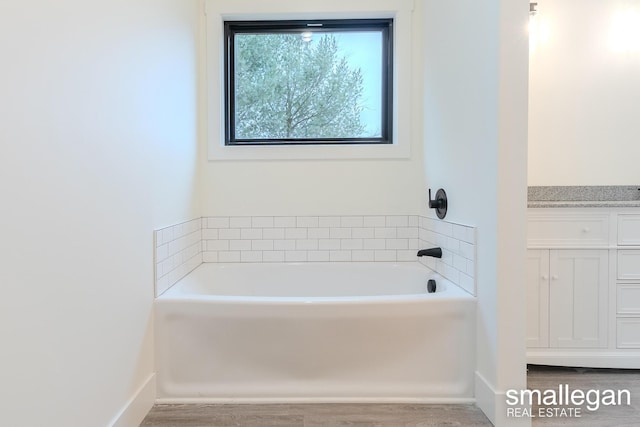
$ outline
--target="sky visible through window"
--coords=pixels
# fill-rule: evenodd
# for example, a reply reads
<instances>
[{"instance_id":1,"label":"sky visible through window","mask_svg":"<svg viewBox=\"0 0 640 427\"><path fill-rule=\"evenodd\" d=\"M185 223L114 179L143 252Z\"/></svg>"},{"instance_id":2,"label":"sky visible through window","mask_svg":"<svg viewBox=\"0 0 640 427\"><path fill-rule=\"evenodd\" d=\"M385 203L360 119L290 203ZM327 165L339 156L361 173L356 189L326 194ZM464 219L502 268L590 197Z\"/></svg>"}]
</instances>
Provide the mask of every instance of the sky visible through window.
<instances>
[{"instance_id":1,"label":"sky visible through window","mask_svg":"<svg viewBox=\"0 0 640 427\"><path fill-rule=\"evenodd\" d=\"M364 30L307 31L284 33L257 33L249 32L235 35L235 121L234 130L237 138L258 140L279 139L294 140L298 138L381 138L383 131L383 89L383 35L380 30Z\"/></svg>"},{"instance_id":2,"label":"sky visible through window","mask_svg":"<svg viewBox=\"0 0 640 427\"><path fill-rule=\"evenodd\" d=\"M381 135L382 99L382 33L374 31L365 32L349 32L335 33L340 55L346 57L350 65L354 68L360 68L363 73L363 93L362 100L365 107L361 114L361 119L366 128L365 135L378 137Z\"/></svg>"}]
</instances>

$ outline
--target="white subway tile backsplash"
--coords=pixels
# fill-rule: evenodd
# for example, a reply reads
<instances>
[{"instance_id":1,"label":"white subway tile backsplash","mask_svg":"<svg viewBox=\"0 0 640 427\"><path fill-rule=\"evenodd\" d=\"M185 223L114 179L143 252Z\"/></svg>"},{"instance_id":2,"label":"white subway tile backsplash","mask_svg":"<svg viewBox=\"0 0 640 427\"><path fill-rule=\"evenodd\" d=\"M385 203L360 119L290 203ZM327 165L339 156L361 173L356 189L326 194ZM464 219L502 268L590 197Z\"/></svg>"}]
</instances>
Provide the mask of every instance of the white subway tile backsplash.
<instances>
[{"instance_id":1,"label":"white subway tile backsplash","mask_svg":"<svg viewBox=\"0 0 640 427\"><path fill-rule=\"evenodd\" d=\"M202 252L203 246L202 240L203 234L203 220L199 218L193 220L156 230L153 234L154 241L155 295L158 296L169 288L178 280L183 277L203 262L204 257ZM209 237L217 237L217 233L205 233Z\"/></svg>"},{"instance_id":2,"label":"white subway tile backsplash","mask_svg":"<svg viewBox=\"0 0 640 427\"><path fill-rule=\"evenodd\" d=\"M250 228L251 226L252 221L251 217L230 217L230 227L233 228Z\"/></svg>"},{"instance_id":3,"label":"white subway tile backsplash","mask_svg":"<svg viewBox=\"0 0 640 427\"><path fill-rule=\"evenodd\" d=\"M168 273L174 269L174 266L173 257L170 258L158 264L160 266L159 271L162 271L162 275L168 274Z\"/></svg>"},{"instance_id":4,"label":"white subway tile backsplash","mask_svg":"<svg viewBox=\"0 0 640 427\"><path fill-rule=\"evenodd\" d=\"M156 280L156 296L158 296L165 292L171 285L169 284L169 280L167 276L164 276Z\"/></svg>"},{"instance_id":5,"label":"white subway tile backsplash","mask_svg":"<svg viewBox=\"0 0 640 427\"><path fill-rule=\"evenodd\" d=\"M347 239L352 237L352 232L351 228L347 228L337 227L335 228L330 228L330 238L333 239Z\"/></svg>"},{"instance_id":6,"label":"white subway tile backsplash","mask_svg":"<svg viewBox=\"0 0 640 427\"><path fill-rule=\"evenodd\" d=\"M202 232L202 239L205 240L215 240L219 238L219 234L218 229L203 229Z\"/></svg>"},{"instance_id":7,"label":"white subway tile backsplash","mask_svg":"<svg viewBox=\"0 0 640 427\"><path fill-rule=\"evenodd\" d=\"M263 238L266 239L284 239L285 237L285 229L283 228L268 228L263 230Z\"/></svg>"},{"instance_id":8,"label":"white subway tile backsplash","mask_svg":"<svg viewBox=\"0 0 640 427\"><path fill-rule=\"evenodd\" d=\"M207 224L207 228L229 228L230 226L230 219L227 217L210 217L206 219Z\"/></svg>"},{"instance_id":9,"label":"white subway tile backsplash","mask_svg":"<svg viewBox=\"0 0 640 427\"><path fill-rule=\"evenodd\" d=\"M283 240L277 239L279 240L274 240L274 250L282 250L284 251L295 250L295 240Z\"/></svg>"},{"instance_id":10,"label":"white subway tile backsplash","mask_svg":"<svg viewBox=\"0 0 640 427\"><path fill-rule=\"evenodd\" d=\"M414 227L400 227L398 228L397 229L397 238L417 238L419 237L418 228Z\"/></svg>"},{"instance_id":11,"label":"white subway tile backsplash","mask_svg":"<svg viewBox=\"0 0 640 427\"><path fill-rule=\"evenodd\" d=\"M397 230L394 226L393 228L388 227L386 228L375 228L374 235L375 238L389 239L393 239L397 238Z\"/></svg>"},{"instance_id":12,"label":"white subway tile backsplash","mask_svg":"<svg viewBox=\"0 0 640 427\"><path fill-rule=\"evenodd\" d=\"M229 250L229 240L211 240L207 241L207 251L224 251Z\"/></svg>"},{"instance_id":13,"label":"white subway tile backsplash","mask_svg":"<svg viewBox=\"0 0 640 427\"><path fill-rule=\"evenodd\" d=\"M435 231L440 234L444 235L448 237L452 237L453 233L453 224L447 222L441 221L439 221L435 223Z\"/></svg>"},{"instance_id":14,"label":"white subway tile backsplash","mask_svg":"<svg viewBox=\"0 0 640 427\"><path fill-rule=\"evenodd\" d=\"M452 266L453 266L453 253L444 248L442 248L442 256L440 259L441 262L447 265Z\"/></svg>"},{"instance_id":15,"label":"white subway tile backsplash","mask_svg":"<svg viewBox=\"0 0 640 427\"><path fill-rule=\"evenodd\" d=\"M291 251L286 251L285 254L285 261L288 262L306 262L307 260L307 251L299 251L293 250Z\"/></svg>"},{"instance_id":16,"label":"white subway tile backsplash","mask_svg":"<svg viewBox=\"0 0 640 427\"><path fill-rule=\"evenodd\" d=\"M397 260L396 255L396 251L394 250L375 250L374 253L374 261L383 262L388 262L395 261Z\"/></svg>"},{"instance_id":17,"label":"white subway tile backsplash","mask_svg":"<svg viewBox=\"0 0 640 427\"><path fill-rule=\"evenodd\" d=\"M181 272L178 268L176 268L168 273L166 276L168 279L169 283L174 283L174 284L182 277Z\"/></svg>"},{"instance_id":18,"label":"white subway tile backsplash","mask_svg":"<svg viewBox=\"0 0 640 427\"><path fill-rule=\"evenodd\" d=\"M422 258L421 257L421 262L429 268L435 271L436 269L436 259L430 257L426 259Z\"/></svg>"},{"instance_id":19,"label":"white subway tile backsplash","mask_svg":"<svg viewBox=\"0 0 640 427\"><path fill-rule=\"evenodd\" d=\"M416 238L414 239L408 239L409 249L413 250L417 250L421 249L420 244L420 240Z\"/></svg>"},{"instance_id":20,"label":"white subway tile backsplash","mask_svg":"<svg viewBox=\"0 0 640 427\"><path fill-rule=\"evenodd\" d=\"M386 224L385 222L386 227L408 227L408 216L386 216Z\"/></svg>"},{"instance_id":21,"label":"white subway tile backsplash","mask_svg":"<svg viewBox=\"0 0 640 427\"><path fill-rule=\"evenodd\" d=\"M318 248L318 239L301 239L295 241L296 243L296 249L299 250L317 250Z\"/></svg>"},{"instance_id":22,"label":"white subway tile backsplash","mask_svg":"<svg viewBox=\"0 0 640 427\"><path fill-rule=\"evenodd\" d=\"M453 254L453 267L457 269L458 271L466 273L467 271L467 259L457 254Z\"/></svg>"},{"instance_id":23,"label":"white subway tile backsplash","mask_svg":"<svg viewBox=\"0 0 640 427\"><path fill-rule=\"evenodd\" d=\"M325 227L321 228L308 228L307 231L307 237L310 239L330 238L330 229Z\"/></svg>"},{"instance_id":24,"label":"white subway tile backsplash","mask_svg":"<svg viewBox=\"0 0 640 427\"><path fill-rule=\"evenodd\" d=\"M184 252L185 259L189 259L194 257L198 255L201 251L200 243L198 242L186 248Z\"/></svg>"},{"instance_id":25,"label":"white subway tile backsplash","mask_svg":"<svg viewBox=\"0 0 640 427\"><path fill-rule=\"evenodd\" d=\"M321 250L336 250L340 249L340 247L341 243L339 239L319 239L319 247L317 247Z\"/></svg>"},{"instance_id":26,"label":"white subway tile backsplash","mask_svg":"<svg viewBox=\"0 0 640 427\"><path fill-rule=\"evenodd\" d=\"M319 227L319 218L317 217L297 217L296 227L301 228L315 228Z\"/></svg>"},{"instance_id":27,"label":"white subway tile backsplash","mask_svg":"<svg viewBox=\"0 0 640 427\"><path fill-rule=\"evenodd\" d=\"M453 238L464 241L466 237L466 227L461 225L455 224L453 226Z\"/></svg>"},{"instance_id":28,"label":"white subway tile backsplash","mask_svg":"<svg viewBox=\"0 0 640 427\"><path fill-rule=\"evenodd\" d=\"M372 250L353 250L352 253L352 261L357 262L370 262L374 261L374 251Z\"/></svg>"},{"instance_id":29,"label":"white subway tile backsplash","mask_svg":"<svg viewBox=\"0 0 640 427\"><path fill-rule=\"evenodd\" d=\"M464 289L468 292L474 295L476 291L475 286L475 282L474 278L463 273L459 273L459 280L458 285Z\"/></svg>"},{"instance_id":30,"label":"white subway tile backsplash","mask_svg":"<svg viewBox=\"0 0 640 427\"><path fill-rule=\"evenodd\" d=\"M263 262L284 262L285 258L285 252L283 251L263 251Z\"/></svg>"},{"instance_id":31,"label":"white subway tile backsplash","mask_svg":"<svg viewBox=\"0 0 640 427\"><path fill-rule=\"evenodd\" d=\"M244 228L246 229L241 229L241 234L240 238L243 239L251 240L262 239L263 237L263 233L262 229L250 228Z\"/></svg>"},{"instance_id":32,"label":"white subway tile backsplash","mask_svg":"<svg viewBox=\"0 0 640 427\"><path fill-rule=\"evenodd\" d=\"M446 235L438 233L434 233L433 236L434 236L436 245L445 248L448 246L449 239Z\"/></svg>"},{"instance_id":33,"label":"white subway tile backsplash","mask_svg":"<svg viewBox=\"0 0 640 427\"><path fill-rule=\"evenodd\" d=\"M165 244L170 242L173 240L174 232L173 226L168 228L164 229L161 233L162 237L162 243Z\"/></svg>"},{"instance_id":34,"label":"white subway tile backsplash","mask_svg":"<svg viewBox=\"0 0 640 427\"><path fill-rule=\"evenodd\" d=\"M359 250L363 249L363 239L341 239L340 249L344 250Z\"/></svg>"},{"instance_id":35,"label":"white subway tile backsplash","mask_svg":"<svg viewBox=\"0 0 640 427\"><path fill-rule=\"evenodd\" d=\"M291 227L296 227L296 217L274 217L274 227L286 228Z\"/></svg>"},{"instance_id":36,"label":"white subway tile backsplash","mask_svg":"<svg viewBox=\"0 0 640 427\"><path fill-rule=\"evenodd\" d=\"M386 242L386 249L407 250L408 248L408 239L387 239Z\"/></svg>"},{"instance_id":37,"label":"white subway tile backsplash","mask_svg":"<svg viewBox=\"0 0 640 427\"><path fill-rule=\"evenodd\" d=\"M168 251L170 254L174 254L178 253L181 249L179 245L178 241L174 240L167 243L168 247Z\"/></svg>"},{"instance_id":38,"label":"white subway tile backsplash","mask_svg":"<svg viewBox=\"0 0 640 427\"><path fill-rule=\"evenodd\" d=\"M414 250L398 250L396 251L397 257L397 261L401 262L405 262L416 261L417 259L417 252Z\"/></svg>"},{"instance_id":39,"label":"white subway tile backsplash","mask_svg":"<svg viewBox=\"0 0 640 427\"><path fill-rule=\"evenodd\" d=\"M347 262L351 261L351 251L343 250L338 250L334 251L330 251L330 261L335 262Z\"/></svg>"},{"instance_id":40,"label":"white subway tile backsplash","mask_svg":"<svg viewBox=\"0 0 640 427\"><path fill-rule=\"evenodd\" d=\"M285 239L306 239L307 237L307 229L305 228L286 228L285 231Z\"/></svg>"},{"instance_id":41,"label":"white subway tile backsplash","mask_svg":"<svg viewBox=\"0 0 640 427\"><path fill-rule=\"evenodd\" d=\"M465 242L470 243L475 245L476 243L476 229L471 227L467 227Z\"/></svg>"},{"instance_id":42,"label":"white subway tile backsplash","mask_svg":"<svg viewBox=\"0 0 640 427\"><path fill-rule=\"evenodd\" d=\"M363 228L359 227L354 227L356 228L352 228L352 238L374 238L375 236L374 228L370 227Z\"/></svg>"},{"instance_id":43,"label":"white subway tile backsplash","mask_svg":"<svg viewBox=\"0 0 640 427\"><path fill-rule=\"evenodd\" d=\"M386 220L385 216L366 216L364 217L363 218L363 227L385 227L386 221Z\"/></svg>"},{"instance_id":44,"label":"white subway tile backsplash","mask_svg":"<svg viewBox=\"0 0 640 427\"><path fill-rule=\"evenodd\" d=\"M323 216L319 217L319 227L324 228L340 227L341 222L341 218L336 216Z\"/></svg>"},{"instance_id":45,"label":"white subway tile backsplash","mask_svg":"<svg viewBox=\"0 0 640 427\"><path fill-rule=\"evenodd\" d=\"M167 258L168 254L168 245L164 244L164 245L159 246L156 251L156 262L161 261Z\"/></svg>"},{"instance_id":46,"label":"white subway tile backsplash","mask_svg":"<svg viewBox=\"0 0 640 427\"><path fill-rule=\"evenodd\" d=\"M197 253L199 254L195 256L187 261L187 274L197 267L203 263L202 257L202 253Z\"/></svg>"},{"instance_id":47,"label":"white subway tile backsplash","mask_svg":"<svg viewBox=\"0 0 640 427\"><path fill-rule=\"evenodd\" d=\"M208 263L214 263L218 262L218 252L216 251L208 252L208 251L202 253L203 257L203 262Z\"/></svg>"},{"instance_id":48,"label":"white subway tile backsplash","mask_svg":"<svg viewBox=\"0 0 640 427\"><path fill-rule=\"evenodd\" d=\"M223 263L227 263L240 262L241 259L240 255L240 251L222 251L218 253L219 261L219 262Z\"/></svg>"},{"instance_id":49,"label":"white subway tile backsplash","mask_svg":"<svg viewBox=\"0 0 640 427\"><path fill-rule=\"evenodd\" d=\"M233 251L244 251L251 250L252 248L252 242L249 240L232 240L228 242L230 243L226 249L222 249L220 250L225 250L227 249Z\"/></svg>"},{"instance_id":50,"label":"white subway tile backsplash","mask_svg":"<svg viewBox=\"0 0 640 427\"><path fill-rule=\"evenodd\" d=\"M375 250L386 249L386 246L385 239L364 239L363 242L363 248L366 249L371 249Z\"/></svg>"},{"instance_id":51,"label":"white subway tile backsplash","mask_svg":"<svg viewBox=\"0 0 640 427\"><path fill-rule=\"evenodd\" d=\"M344 216L342 217L341 218L340 227L346 228L363 227L363 217L361 216Z\"/></svg>"},{"instance_id":52,"label":"white subway tile backsplash","mask_svg":"<svg viewBox=\"0 0 640 427\"><path fill-rule=\"evenodd\" d=\"M274 241L272 240L266 239L268 240L252 240L251 243L251 249L255 251L270 251L274 250Z\"/></svg>"},{"instance_id":53,"label":"white subway tile backsplash","mask_svg":"<svg viewBox=\"0 0 640 427\"><path fill-rule=\"evenodd\" d=\"M437 259L426 257L420 258L421 263L433 269L453 282L460 285L469 292L474 293L475 289L474 279L475 275L475 228L467 226L424 217L420 217L418 222L420 226L418 232L420 247L440 246L443 250L443 258Z\"/></svg>"},{"instance_id":54,"label":"white subway tile backsplash","mask_svg":"<svg viewBox=\"0 0 640 427\"><path fill-rule=\"evenodd\" d=\"M306 259L310 262L329 262L330 260L330 252L328 251L312 250L313 251L308 251L308 259Z\"/></svg>"},{"instance_id":55,"label":"white subway tile backsplash","mask_svg":"<svg viewBox=\"0 0 640 427\"><path fill-rule=\"evenodd\" d=\"M241 262L262 262L262 252L260 251L243 251L245 250L241 251Z\"/></svg>"},{"instance_id":56,"label":"white subway tile backsplash","mask_svg":"<svg viewBox=\"0 0 640 427\"><path fill-rule=\"evenodd\" d=\"M219 239L226 240L236 239L240 239L241 234L241 230L236 228L232 228L234 229L222 229L218 230Z\"/></svg>"},{"instance_id":57,"label":"white subway tile backsplash","mask_svg":"<svg viewBox=\"0 0 640 427\"><path fill-rule=\"evenodd\" d=\"M467 260L466 270L466 274L471 277L475 277L475 262L472 260Z\"/></svg>"},{"instance_id":58,"label":"white subway tile backsplash","mask_svg":"<svg viewBox=\"0 0 640 427\"><path fill-rule=\"evenodd\" d=\"M447 243L446 245L447 249L456 254L460 253L460 248L459 250L460 245L460 241L454 238L451 237L447 239Z\"/></svg>"},{"instance_id":59,"label":"white subway tile backsplash","mask_svg":"<svg viewBox=\"0 0 640 427\"><path fill-rule=\"evenodd\" d=\"M459 284L459 278L460 272L453 267L442 262L436 259L436 271L454 283Z\"/></svg>"},{"instance_id":60,"label":"white subway tile backsplash","mask_svg":"<svg viewBox=\"0 0 640 427\"><path fill-rule=\"evenodd\" d=\"M274 218L272 217L252 217L251 220L251 227L254 228L270 228L274 227Z\"/></svg>"},{"instance_id":61,"label":"white subway tile backsplash","mask_svg":"<svg viewBox=\"0 0 640 427\"><path fill-rule=\"evenodd\" d=\"M195 244L199 244L203 238L202 235L202 231L204 230L200 230L195 232L191 232L187 237L188 245L190 246Z\"/></svg>"},{"instance_id":62,"label":"white subway tile backsplash","mask_svg":"<svg viewBox=\"0 0 640 427\"><path fill-rule=\"evenodd\" d=\"M467 259L474 261L475 261L475 246L469 243L465 242L460 242L460 254Z\"/></svg>"},{"instance_id":63,"label":"white subway tile backsplash","mask_svg":"<svg viewBox=\"0 0 640 427\"><path fill-rule=\"evenodd\" d=\"M466 290L475 289L475 285L471 286L475 276L475 228L467 226L415 215L363 216L350 215L340 216L260 216L206 217L158 230L154 233L156 292L162 292L202 262L325 262L329 261L400 262L418 260L456 283L464 280ZM428 257L416 258L417 250L436 246L443 247L443 258L438 260Z\"/></svg>"}]
</instances>

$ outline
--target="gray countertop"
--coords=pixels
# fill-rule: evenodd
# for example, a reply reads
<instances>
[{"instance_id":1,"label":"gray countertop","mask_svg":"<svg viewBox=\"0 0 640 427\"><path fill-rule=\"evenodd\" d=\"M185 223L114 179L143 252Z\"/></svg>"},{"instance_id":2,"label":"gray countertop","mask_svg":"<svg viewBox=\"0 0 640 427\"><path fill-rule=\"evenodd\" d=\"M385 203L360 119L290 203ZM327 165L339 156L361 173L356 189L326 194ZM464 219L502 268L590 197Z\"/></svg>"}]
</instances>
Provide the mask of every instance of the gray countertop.
<instances>
[{"instance_id":1,"label":"gray countertop","mask_svg":"<svg viewBox=\"0 0 640 427\"><path fill-rule=\"evenodd\" d=\"M609 207L640 207L640 186L530 186L528 189L528 208L544 208Z\"/></svg>"},{"instance_id":2,"label":"gray countertop","mask_svg":"<svg viewBox=\"0 0 640 427\"><path fill-rule=\"evenodd\" d=\"M588 207L640 207L640 200L635 201L528 201L528 208L565 208Z\"/></svg>"}]
</instances>

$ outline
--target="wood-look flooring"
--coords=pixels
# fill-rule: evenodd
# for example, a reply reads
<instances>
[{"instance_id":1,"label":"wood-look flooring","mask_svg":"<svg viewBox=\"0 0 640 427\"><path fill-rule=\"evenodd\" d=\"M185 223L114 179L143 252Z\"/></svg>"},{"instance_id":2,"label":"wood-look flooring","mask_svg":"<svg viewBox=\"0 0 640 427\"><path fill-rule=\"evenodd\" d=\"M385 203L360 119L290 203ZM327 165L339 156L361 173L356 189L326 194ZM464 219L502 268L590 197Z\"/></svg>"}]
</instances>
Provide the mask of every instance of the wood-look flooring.
<instances>
[{"instance_id":1,"label":"wood-look flooring","mask_svg":"<svg viewBox=\"0 0 640 427\"><path fill-rule=\"evenodd\" d=\"M473 405L421 405L399 404L285 404L263 405L201 405L156 405L141 425L147 427L167 427L172 426L198 427L229 426L246 427L324 427L328 426L391 427L482 426L492 426L481 411Z\"/></svg>"},{"instance_id":2,"label":"wood-look flooring","mask_svg":"<svg viewBox=\"0 0 640 427\"><path fill-rule=\"evenodd\" d=\"M528 388L537 390L558 389L559 384L568 384L571 390L578 389L583 391L594 390L629 390L631 399L631 405L613 406L600 406L596 411L590 411L583 405L580 418L537 417L532 419L533 426L548 427L578 426L585 427L640 427L640 370L606 369L576 368L530 366L528 373ZM533 415L536 415L538 408L534 404Z\"/></svg>"},{"instance_id":3,"label":"wood-look flooring","mask_svg":"<svg viewBox=\"0 0 640 427\"><path fill-rule=\"evenodd\" d=\"M402 404L276 404L270 405L239 404L220 405L208 404L186 405L155 405L141 425L147 427L315 427L351 426L370 427L489 426L490 422L475 405L424 405ZM572 389L628 389L631 394L631 405L602 407L595 411L582 410L580 418L532 418L532 426L551 427L579 426L590 427L611 427L640 426L640 370L591 369L530 366L528 376L528 388L542 390L557 389L559 384L568 384ZM533 415L537 414L537 406L533 405Z\"/></svg>"}]
</instances>

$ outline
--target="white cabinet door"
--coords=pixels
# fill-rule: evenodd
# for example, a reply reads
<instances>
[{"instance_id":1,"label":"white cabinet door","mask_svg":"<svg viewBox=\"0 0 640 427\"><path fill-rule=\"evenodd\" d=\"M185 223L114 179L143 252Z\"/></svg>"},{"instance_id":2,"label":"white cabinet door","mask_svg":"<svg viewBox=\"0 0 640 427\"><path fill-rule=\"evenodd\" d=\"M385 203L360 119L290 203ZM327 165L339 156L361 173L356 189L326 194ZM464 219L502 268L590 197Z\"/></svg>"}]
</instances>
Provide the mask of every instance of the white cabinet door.
<instances>
[{"instance_id":1,"label":"white cabinet door","mask_svg":"<svg viewBox=\"0 0 640 427\"><path fill-rule=\"evenodd\" d=\"M527 301L526 305L527 309L527 347L548 347L549 343L549 250L527 250L526 278L527 282L526 293Z\"/></svg>"},{"instance_id":2,"label":"white cabinet door","mask_svg":"<svg viewBox=\"0 0 640 427\"><path fill-rule=\"evenodd\" d=\"M549 250L550 260L549 308L549 347L570 348L599 348L607 346L607 314L608 250L603 250Z\"/></svg>"}]
</instances>

